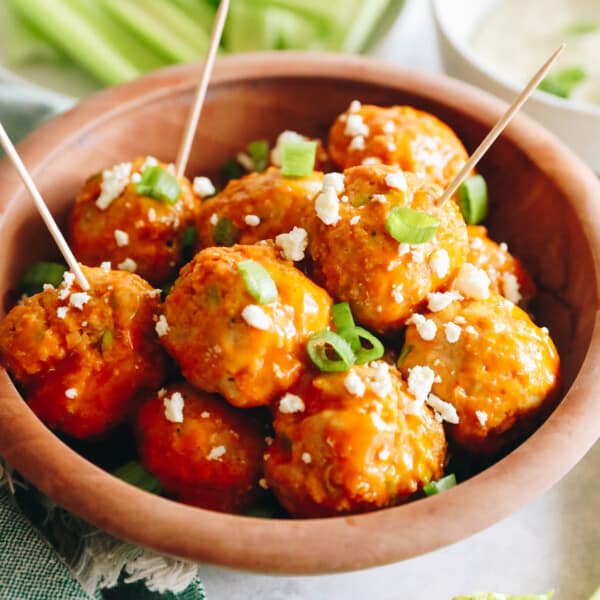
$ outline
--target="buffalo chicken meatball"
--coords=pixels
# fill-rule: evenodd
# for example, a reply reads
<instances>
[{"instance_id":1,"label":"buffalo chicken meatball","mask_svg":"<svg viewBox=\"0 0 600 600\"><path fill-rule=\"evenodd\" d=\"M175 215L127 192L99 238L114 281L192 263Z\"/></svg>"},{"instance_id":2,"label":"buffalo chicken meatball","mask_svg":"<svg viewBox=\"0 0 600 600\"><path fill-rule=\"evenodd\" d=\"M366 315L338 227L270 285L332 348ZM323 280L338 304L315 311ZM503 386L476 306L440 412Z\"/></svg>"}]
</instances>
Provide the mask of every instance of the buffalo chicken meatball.
<instances>
[{"instance_id":1,"label":"buffalo chicken meatball","mask_svg":"<svg viewBox=\"0 0 600 600\"><path fill-rule=\"evenodd\" d=\"M343 373L322 373L312 378L306 377L279 400L274 419L275 440L265 453L265 475L268 483L283 506L294 517L319 517L339 514L364 512L406 501L427 483L442 476L446 453L446 443L442 426L428 407L418 403L395 368L382 361L362 365Z\"/></svg>"},{"instance_id":2,"label":"buffalo chicken meatball","mask_svg":"<svg viewBox=\"0 0 600 600\"><path fill-rule=\"evenodd\" d=\"M349 109L337 118L331 129L329 139L329 152L334 162L343 168L370 163L381 163L389 165L397 165L405 171L413 172L421 176L428 176L441 186L446 186L458 173L468 158L465 148L453 131L435 116L408 106L393 106L387 108L353 102Z\"/></svg>"},{"instance_id":3,"label":"buffalo chicken meatball","mask_svg":"<svg viewBox=\"0 0 600 600\"><path fill-rule=\"evenodd\" d=\"M270 244L252 246L236 246L232 248L208 248L198 253L190 264L185 266L165 302L164 313L159 323L163 328L162 340L167 350L178 362L186 379L200 389L221 394L232 404L239 407L265 405L297 380L307 365L306 342L311 335L329 327L331 300L329 295L307 278L290 263L280 259ZM260 300L260 287L273 294Z\"/></svg>"},{"instance_id":4,"label":"buffalo chicken meatball","mask_svg":"<svg viewBox=\"0 0 600 600\"><path fill-rule=\"evenodd\" d=\"M326 187L315 202L316 216L311 227L312 235L310 250L314 262L315 276L337 300L349 302L358 322L379 332L385 332L399 328L426 298L428 294L447 287L466 258L468 247L466 226L456 203L451 200L440 206L436 203L442 190L436 185L411 173L404 173L395 167L379 165L354 167L345 171L344 176L340 176L338 188ZM388 230L388 219L397 206L427 213L437 218L440 223L430 242L414 245L398 242Z\"/></svg>"},{"instance_id":5,"label":"buffalo chicken meatball","mask_svg":"<svg viewBox=\"0 0 600 600\"><path fill-rule=\"evenodd\" d=\"M262 476L262 464L265 441L261 425L253 416L232 407L219 398L194 389L190 385L176 384L146 396L136 419L136 439L142 463L159 481L165 492L186 503L214 510L229 512L241 512L253 502L260 492L259 481Z\"/></svg>"},{"instance_id":6,"label":"buffalo chicken meatball","mask_svg":"<svg viewBox=\"0 0 600 600\"><path fill-rule=\"evenodd\" d=\"M480 226L468 226L469 246L468 261L486 272L490 280L492 290L504 296L516 304L526 305L535 294L535 285L520 261L509 253L505 243L498 244L489 238L486 227Z\"/></svg>"},{"instance_id":7,"label":"buffalo chicken meatball","mask_svg":"<svg viewBox=\"0 0 600 600\"><path fill-rule=\"evenodd\" d=\"M520 440L553 405L559 387L559 357L547 330L536 326L525 312L508 300L496 294L476 293L477 298L466 297L477 289L475 271L471 270L461 290L433 296L429 304L430 311L414 317L407 329L400 367L407 378L416 371L427 380L432 392L432 402L449 412L448 436L460 447L473 453L491 455Z\"/></svg>"},{"instance_id":8,"label":"buffalo chicken meatball","mask_svg":"<svg viewBox=\"0 0 600 600\"><path fill-rule=\"evenodd\" d=\"M91 288L88 292L82 292L71 273L66 272L64 282L56 289L50 286L12 309L0 324L0 362L23 387L28 404L44 423L50 427L78 438L98 436L126 419L132 411L135 396L138 391L159 386L166 374L167 359L159 343L155 328L155 317L159 309L160 291L154 290L137 275L105 268L82 268Z\"/></svg>"},{"instance_id":9,"label":"buffalo chicken meatball","mask_svg":"<svg viewBox=\"0 0 600 600\"><path fill-rule=\"evenodd\" d=\"M322 174L317 172L308 177L284 177L279 169L269 168L266 172L250 174L238 180L231 181L222 192L204 202L197 221L198 239L199 248L214 246L230 246L235 243L252 244L264 239L273 239L280 234L286 234L296 227L305 229L315 199L321 188Z\"/></svg>"},{"instance_id":10,"label":"buffalo chicken meatball","mask_svg":"<svg viewBox=\"0 0 600 600\"><path fill-rule=\"evenodd\" d=\"M69 238L71 246L79 261L91 266L98 266L105 261L110 261L117 268L135 272L155 285L161 285L175 278L184 258L184 247L186 243L193 248L195 241L195 220L200 208L201 200L194 192L191 183L185 178L175 179L169 172L167 165L155 161L152 157L135 159L132 163L123 163L92 177L86 182L73 207L69 221ZM165 199L161 200L139 193L136 189L144 172L148 167L160 176L170 178L172 183L180 188L175 202ZM154 186L159 190L159 185L155 181Z\"/></svg>"}]
</instances>

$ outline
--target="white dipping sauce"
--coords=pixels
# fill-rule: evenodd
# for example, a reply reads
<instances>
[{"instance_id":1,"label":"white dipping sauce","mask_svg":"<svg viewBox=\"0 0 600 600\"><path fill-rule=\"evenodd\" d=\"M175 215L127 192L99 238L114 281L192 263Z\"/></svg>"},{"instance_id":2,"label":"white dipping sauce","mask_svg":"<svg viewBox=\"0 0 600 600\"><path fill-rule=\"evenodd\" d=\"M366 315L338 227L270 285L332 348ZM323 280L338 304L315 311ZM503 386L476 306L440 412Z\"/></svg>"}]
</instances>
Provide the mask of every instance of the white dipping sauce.
<instances>
[{"instance_id":1,"label":"white dipping sauce","mask_svg":"<svg viewBox=\"0 0 600 600\"><path fill-rule=\"evenodd\" d=\"M563 41L567 41L567 47L553 68L551 74L570 67L582 68L586 74L585 80L575 87L569 99L600 105L600 0L500 0L477 28L471 43L478 55L490 65L515 83L525 84L544 61ZM599 25L598 30L580 35L568 34L569 27L581 23L590 23Z\"/></svg>"}]
</instances>

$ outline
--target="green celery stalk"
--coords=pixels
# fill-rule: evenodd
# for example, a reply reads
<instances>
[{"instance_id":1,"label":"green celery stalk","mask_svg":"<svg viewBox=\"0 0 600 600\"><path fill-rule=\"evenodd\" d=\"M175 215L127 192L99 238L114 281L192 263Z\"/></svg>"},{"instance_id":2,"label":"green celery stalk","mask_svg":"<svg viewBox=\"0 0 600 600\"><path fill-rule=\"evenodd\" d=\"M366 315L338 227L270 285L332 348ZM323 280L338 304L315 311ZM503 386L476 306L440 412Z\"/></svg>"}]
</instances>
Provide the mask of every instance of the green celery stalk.
<instances>
[{"instance_id":1,"label":"green celery stalk","mask_svg":"<svg viewBox=\"0 0 600 600\"><path fill-rule=\"evenodd\" d=\"M142 73L112 45L96 23L89 23L84 16L75 11L69 2L65 0L11 0L13 7L19 15L42 33L66 54L100 81L106 84L115 84L138 77Z\"/></svg>"},{"instance_id":2,"label":"green celery stalk","mask_svg":"<svg viewBox=\"0 0 600 600\"><path fill-rule=\"evenodd\" d=\"M346 52L359 52L364 48L369 37L385 13L389 5L389 0L371 0L359 4L358 9L352 20L351 25L345 36L342 49Z\"/></svg>"},{"instance_id":3,"label":"green celery stalk","mask_svg":"<svg viewBox=\"0 0 600 600\"><path fill-rule=\"evenodd\" d=\"M173 0L176 5L182 10L186 12L189 17L206 31L206 33L210 34L212 30L212 24L216 14L216 9L204 0Z\"/></svg>"},{"instance_id":4,"label":"green celery stalk","mask_svg":"<svg viewBox=\"0 0 600 600\"><path fill-rule=\"evenodd\" d=\"M168 59L177 62L185 62L199 59L204 56L208 48L209 37L203 28L193 23L183 11L166 0L155 0L141 4L136 0L102 0L104 4L116 18L131 31Z\"/></svg>"}]
</instances>

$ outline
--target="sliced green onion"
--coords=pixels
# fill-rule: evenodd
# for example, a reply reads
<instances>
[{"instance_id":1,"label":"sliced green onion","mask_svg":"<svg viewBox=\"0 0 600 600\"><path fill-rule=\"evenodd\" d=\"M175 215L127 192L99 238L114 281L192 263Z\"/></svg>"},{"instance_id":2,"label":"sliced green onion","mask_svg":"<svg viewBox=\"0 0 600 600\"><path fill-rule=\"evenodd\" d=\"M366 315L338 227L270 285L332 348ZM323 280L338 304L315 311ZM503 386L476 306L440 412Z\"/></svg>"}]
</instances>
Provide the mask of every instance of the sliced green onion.
<instances>
[{"instance_id":1,"label":"sliced green onion","mask_svg":"<svg viewBox=\"0 0 600 600\"><path fill-rule=\"evenodd\" d=\"M269 163L269 142L266 140L257 140L250 143L247 148L247 151L253 162L254 166L254 171L263 172L267 167Z\"/></svg>"},{"instance_id":2,"label":"sliced green onion","mask_svg":"<svg viewBox=\"0 0 600 600\"><path fill-rule=\"evenodd\" d=\"M338 334L348 342L355 355L355 364L360 365L367 363L374 360L377 360L383 356L385 350L383 345L380 340L364 328L357 326L351 328L339 330ZM363 341L367 343L371 347L364 347Z\"/></svg>"},{"instance_id":3,"label":"sliced green onion","mask_svg":"<svg viewBox=\"0 0 600 600\"><path fill-rule=\"evenodd\" d=\"M465 180L459 188L458 192L459 204L461 211L466 223L470 225L474 225L483 221L487 217L488 203L488 198L487 185L485 179L480 175L474 175Z\"/></svg>"},{"instance_id":4,"label":"sliced green onion","mask_svg":"<svg viewBox=\"0 0 600 600\"><path fill-rule=\"evenodd\" d=\"M330 331L326 330L314 334L309 340L307 344L307 350L310 358L320 371L327 372L340 372L347 371L355 361L355 356L348 342L339 335Z\"/></svg>"},{"instance_id":5,"label":"sliced green onion","mask_svg":"<svg viewBox=\"0 0 600 600\"><path fill-rule=\"evenodd\" d=\"M182 247L195 247L197 239L197 229L193 226L189 226L184 229L182 237Z\"/></svg>"},{"instance_id":6,"label":"sliced green onion","mask_svg":"<svg viewBox=\"0 0 600 600\"><path fill-rule=\"evenodd\" d=\"M573 23L566 28L565 32L568 36L573 37L577 37L593 33L600 30L600 24L599 22L583 19Z\"/></svg>"},{"instance_id":7,"label":"sliced green onion","mask_svg":"<svg viewBox=\"0 0 600 600\"><path fill-rule=\"evenodd\" d=\"M422 244L431 240L434 236L440 224L439 220L430 214L405 207L394 207L391 211L386 222L386 228L390 235L398 242L412 244Z\"/></svg>"},{"instance_id":8,"label":"sliced green onion","mask_svg":"<svg viewBox=\"0 0 600 600\"><path fill-rule=\"evenodd\" d=\"M20 284L20 290L22 294L33 295L42 291L45 284L50 284L57 288L61 284L64 272L68 270L67 266L63 264L51 262L37 262L30 266L23 275Z\"/></svg>"},{"instance_id":9,"label":"sliced green onion","mask_svg":"<svg viewBox=\"0 0 600 600\"><path fill-rule=\"evenodd\" d=\"M438 480L427 483L423 488L424 493L428 496L434 495L455 487L457 483L455 474L450 474Z\"/></svg>"},{"instance_id":10,"label":"sliced green onion","mask_svg":"<svg viewBox=\"0 0 600 600\"><path fill-rule=\"evenodd\" d=\"M400 367L406 358L410 353L412 351L413 347L412 345L405 345L402 350L397 360L397 366Z\"/></svg>"},{"instance_id":11,"label":"sliced green onion","mask_svg":"<svg viewBox=\"0 0 600 600\"><path fill-rule=\"evenodd\" d=\"M114 333L110 330L105 330L102 335L101 340L101 348L103 354L108 351L113 347L114 341Z\"/></svg>"},{"instance_id":12,"label":"sliced green onion","mask_svg":"<svg viewBox=\"0 0 600 600\"><path fill-rule=\"evenodd\" d=\"M314 171L317 143L313 141L289 141L282 144L281 163L281 171L284 177L303 177L310 176Z\"/></svg>"},{"instance_id":13,"label":"sliced green onion","mask_svg":"<svg viewBox=\"0 0 600 600\"><path fill-rule=\"evenodd\" d=\"M160 493L162 489L161 484L137 461L131 461L111 472L114 476L134 486L152 493Z\"/></svg>"},{"instance_id":14,"label":"sliced green onion","mask_svg":"<svg viewBox=\"0 0 600 600\"><path fill-rule=\"evenodd\" d=\"M351 310L348 302L344 302L333 305L332 310L332 317L337 331L354 327L355 324Z\"/></svg>"},{"instance_id":15,"label":"sliced green onion","mask_svg":"<svg viewBox=\"0 0 600 600\"><path fill-rule=\"evenodd\" d=\"M136 185L136 192L141 195L153 198L171 204L176 204L181 192L181 187L175 176L167 172L164 168L157 166L147 166L143 171L141 180Z\"/></svg>"},{"instance_id":16,"label":"sliced green onion","mask_svg":"<svg viewBox=\"0 0 600 600\"><path fill-rule=\"evenodd\" d=\"M213 234L213 240L217 246L233 246L238 241L240 232L227 217L222 217L216 224Z\"/></svg>"},{"instance_id":17,"label":"sliced green onion","mask_svg":"<svg viewBox=\"0 0 600 600\"><path fill-rule=\"evenodd\" d=\"M247 260L240 262L237 266L248 291L259 304L265 304L275 302L278 296L277 288L274 281L268 271L259 263L253 260Z\"/></svg>"},{"instance_id":18,"label":"sliced green onion","mask_svg":"<svg viewBox=\"0 0 600 600\"><path fill-rule=\"evenodd\" d=\"M221 167L221 172L224 182L224 183L241 178L245 172L243 168L235 159L230 159L225 161Z\"/></svg>"},{"instance_id":19,"label":"sliced green onion","mask_svg":"<svg viewBox=\"0 0 600 600\"><path fill-rule=\"evenodd\" d=\"M582 68L578 67L569 67L548 75L538 84L538 89L551 94L564 98L569 98L576 87L586 79L587 75L586 71Z\"/></svg>"}]
</instances>

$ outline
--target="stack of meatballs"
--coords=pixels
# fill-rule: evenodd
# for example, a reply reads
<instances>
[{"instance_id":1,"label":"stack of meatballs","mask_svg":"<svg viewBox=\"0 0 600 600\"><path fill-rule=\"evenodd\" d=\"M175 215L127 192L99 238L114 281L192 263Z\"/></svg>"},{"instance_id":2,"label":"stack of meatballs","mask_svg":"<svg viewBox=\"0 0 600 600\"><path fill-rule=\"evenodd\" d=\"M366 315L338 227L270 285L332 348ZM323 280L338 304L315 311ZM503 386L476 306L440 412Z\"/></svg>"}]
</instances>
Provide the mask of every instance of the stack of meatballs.
<instances>
[{"instance_id":1,"label":"stack of meatballs","mask_svg":"<svg viewBox=\"0 0 600 600\"><path fill-rule=\"evenodd\" d=\"M477 225L467 225L456 200L438 203L443 190L469 158L455 132L434 116L407 106L370 107L355 101L333 123L326 152L320 146L315 171L308 177L287 177L282 174L280 145L300 135L284 131L271 155L272 166L231 181L218 194L208 178L177 179L178 197L165 202L139 192L147 169L171 169L150 156L114 166L89 179L75 202L69 221L69 241L92 288L83 292L69 271L59 286L46 285L41 293L22 299L0 323L0 361L20 386L30 408L53 430L81 439L99 439L122 422L132 422L141 463L160 482L165 494L187 503L219 511L243 513L271 493L292 517L320 517L369 511L419 498L425 485L443 477L450 449L457 455L495 457L525 437L554 406L559 390L559 356L546 328L536 326L524 309L536 290L521 263ZM306 345L320 332L337 331L331 308L345 302L357 324L382 340L385 349L377 359L328 369L312 359ZM389 231L389 215L399 207L432 215L438 224L435 235L419 244L400 242ZM323 362L331 365L331 348L324 348ZM163 300L160 289L175 280Z\"/></svg>"}]
</instances>

